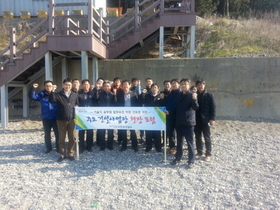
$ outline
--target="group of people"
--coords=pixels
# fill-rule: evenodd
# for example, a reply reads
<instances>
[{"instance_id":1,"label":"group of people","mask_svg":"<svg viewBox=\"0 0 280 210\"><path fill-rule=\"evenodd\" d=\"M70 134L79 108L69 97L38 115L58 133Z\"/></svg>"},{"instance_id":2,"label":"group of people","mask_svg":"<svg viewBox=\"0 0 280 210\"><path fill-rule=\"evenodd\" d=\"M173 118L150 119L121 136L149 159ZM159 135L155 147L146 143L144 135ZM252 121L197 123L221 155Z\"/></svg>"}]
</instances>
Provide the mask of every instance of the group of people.
<instances>
[{"instance_id":1,"label":"group of people","mask_svg":"<svg viewBox=\"0 0 280 210\"><path fill-rule=\"evenodd\" d=\"M41 103L42 120L44 129L45 137L46 153L52 152L51 133L51 129L53 128L56 140L56 148L60 155L58 162L62 161L67 157L71 160L75 160L74 156L75 136L74 107L113 107L117 106L122 107L166 107L166 134L169 147L167 153L171 154L175 154L175 159L169 164L174 165L179 164L182 158L184 138L186 139L188 148L188 166L192 167L196 158L203 156L203 148L202 133L204 137L206 150L204 161L210 161L211 157L211 143L210 126L214 126L215 122L215 111L216 107L213 95L205 89L206 82L202 79L197 80L194 86L190 87L191 82L188 78L179 80L175 79L163 81L164 88L160 93L160 87L150 78L145 78L145 88L141 89L141 83L138 78L134 78L130 81L121 79L117 77L112 81L105 80L100 77L96 82L95 86L90 84L89 79L81 80L82 88L78 79L71 80L67 77L63 82L63 89L58 91L52 81L44 81L44 88L41 92L36 93L37 84L33 84L29 92L29 97ZM140 142L138 142L135 130L130 130L130 137L132 148L135 152L138 152L138 143L146 143L146 152L151 151L154 145L157 152L162 152L162 140L160 131L140 131ZM113 149L114 130L107 130L107 142L105 137L106 133L106 129L97 129L96 134L96 142L100 150ZM91 152L93 144L93 129L79 130L79 148L81 153L85 150ZM118 142L121 146L120 151L126 151L128 140L126 130L118 130L117 133ZM196 146L197 153L195 155L193 134L195 134ZM65 144L66 132L68 137L68 147L66 151Z\"/></svg>"}]
</instances>

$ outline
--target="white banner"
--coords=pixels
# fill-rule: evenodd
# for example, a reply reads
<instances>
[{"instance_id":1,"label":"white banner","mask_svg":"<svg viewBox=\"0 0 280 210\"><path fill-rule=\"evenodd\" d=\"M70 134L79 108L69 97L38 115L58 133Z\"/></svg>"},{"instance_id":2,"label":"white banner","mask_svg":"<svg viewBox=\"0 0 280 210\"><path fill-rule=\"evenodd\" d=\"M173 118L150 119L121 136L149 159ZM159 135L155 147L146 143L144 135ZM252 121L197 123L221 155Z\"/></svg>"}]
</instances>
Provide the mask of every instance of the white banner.
<instances>
[{"instance_id":1,"label":"white banner","mask_svg":"<svg viewBox=\"0 0 280 210\"><path fill-rule=\"evenodd\" d=\"M75 118L76 130L97 129L107 129L130 130L166 130L166 113L165 115L166 107L76 107L75 110Z\"/></svg>"}]
</instances>

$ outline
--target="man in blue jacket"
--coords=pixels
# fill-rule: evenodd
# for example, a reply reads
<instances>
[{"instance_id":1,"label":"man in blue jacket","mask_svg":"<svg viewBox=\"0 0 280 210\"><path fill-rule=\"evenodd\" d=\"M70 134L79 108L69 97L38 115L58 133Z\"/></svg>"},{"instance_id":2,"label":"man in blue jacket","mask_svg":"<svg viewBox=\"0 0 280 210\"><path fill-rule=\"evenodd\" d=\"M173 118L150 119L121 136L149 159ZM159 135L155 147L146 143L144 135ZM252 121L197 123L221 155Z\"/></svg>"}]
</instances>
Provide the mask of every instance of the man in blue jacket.
<instances>
[{"instance_id":1,"label":"man in blue jacket","mask_svg":"<svg viewBox=\"0 0 280 210\"><path fill-rule=\"evenodd\" d=\"M171 81L171 85L172 89L170 93L164 98L163 103L166 107L166 133L167 137L169 140L169 150L166 152L170 154L175 154L176 152L176 146L174 136L176 135L174 135L176 124L176 103L178 99L177 99L180 94L181 90L180 89L180 81L177 79L172 79Z\"/></svg>"},{"instance_id":2,"label":"man in blue jacket","mask_svg":"<svg viewBox=\"0 0 280 210\"><path fill-rule=\"evenodd\" d=\"M40 86L36 83L34 83L32 88L30 89L29 94L29 98L36 101L40 101L41 106L41 110L42 120L44 131L44 136L45 144L47 149L46 149L45 153L48 153L52 151L51 134L52 127L55 135L56 143L56 149L58 153L59 151L59 146L58 142L59 140L59 136L58 129L56 121L57 109L57 104L55 103L51 103L49 100L49 96L51 92L53 89L53 82L48 80L44 82L44 87L45 89L37 94L36 93L36 89Z\"/></svg>"}]
</instances>

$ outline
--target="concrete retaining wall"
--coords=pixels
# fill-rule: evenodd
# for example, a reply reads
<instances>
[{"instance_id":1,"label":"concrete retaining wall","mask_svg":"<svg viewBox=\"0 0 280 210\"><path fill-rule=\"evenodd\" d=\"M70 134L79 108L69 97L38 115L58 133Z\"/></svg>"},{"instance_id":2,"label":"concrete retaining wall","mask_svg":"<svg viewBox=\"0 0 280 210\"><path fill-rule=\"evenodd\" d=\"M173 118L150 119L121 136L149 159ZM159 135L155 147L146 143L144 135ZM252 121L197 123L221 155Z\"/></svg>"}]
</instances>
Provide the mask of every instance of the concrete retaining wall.
<instances>
[{"instance_id":1,"label":"concrete retaining wall","mask_svg":"<svg viewBox=\"0 0 280 210\"><path fill-rule=\"evenodd\" d=\"M206 80L206 86L208 90L214 94L217 105L217 116L248 117L256 117L276 119L280 119L280 57L276 58L227 58L195 59L149 60L114 60L100 61L99 66L99 76L106 78L113 78L117 76L129 79L133 77L137 77L141 79L143 86L145 77L150 77L162 87L163 80L177 78L179 79L189 77L194 82L199 78Z\"/></svg>"},{"instance_id":2,"label":"concrete retaining wall","mask_svg":"<svg viewBox=\"0 0 280 210\"><path fill-rule=\"evenodd\" d=\"M150 77L163 88L162 82L167 79L177 78L179 79L189 77L193 83L199 78L205 79L207 89L214 94L217 105L217 116L243 117L280 119L280 57L275 58L228 58L196 59L140 60L103 60L99 61L99 77L111 80L115 77L119 77L130 80L134 77L138 77L142 82L142 86L146 86L144 82L145 78ZM70 60L68 65L69 67L69 78L76 78L81 79L81 62L78 60ZM62 88L61 65L58 65L54 70L54 81L58 86L58 88ZM30 114L40 113L40 109L31 102ZM21 110L10 110L10 115L19 114ZM43 85L44 76L37 81L42 89ZM92 82L92 73L90 70L89 78ZM89 63L89 69L92 69L90 61ZM10 108L13 106L10 101ZM19 94L16 98L20 98Z\"/></svg>"}]
</instances>

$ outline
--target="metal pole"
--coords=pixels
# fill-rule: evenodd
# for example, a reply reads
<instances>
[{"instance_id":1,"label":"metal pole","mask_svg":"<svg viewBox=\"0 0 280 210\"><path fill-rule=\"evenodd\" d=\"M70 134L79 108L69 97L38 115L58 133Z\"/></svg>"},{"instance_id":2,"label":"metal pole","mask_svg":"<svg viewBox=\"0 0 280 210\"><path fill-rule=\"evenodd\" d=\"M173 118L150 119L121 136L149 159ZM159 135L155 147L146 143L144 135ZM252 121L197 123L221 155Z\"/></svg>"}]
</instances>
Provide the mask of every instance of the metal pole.
<instances>
[{"instance_id":1,"label":"metal pole","mask_svg":"<svg viewBox=\"0 0 280 210\"><path fill-rule=\"evenodd\" d=\"M2 128L6 128L8 125L8 99L7 84L6 86L5 84L1 86L1 126Z\"/></svg>"},{"instance_id":2,"label":"metal pole","mask_svg":"<svg viewBox=\"0 0 280 210\"><path fill-rule=\"evenodd\" d=\"M163 42L164 38L164 27L162 26L160 26L159 42L159 59L163 59L164 44L164 40Z\"/></svg>"},{"instance_id":3,"label":"metal pole","mask_svg":"<svg viewBox=\"0 0 280 210\"><path fill-rule=\"evenodd\" d=\"M75 133L76 139L75 137L76 149L76 159L79 160L79 143L78 132L80 131L76 130L76 127L75 129Z\"/></svg>"},{"instance_id":4,"label":"metal pole","mask_svg":"<svg viewBox=\"0 0 280 210\"><path fill-rule=\"evenodd\" d=\"M45 80L49 80L53 81L53 77L52 64L52 54L49 50L45 55Z\"/></svg>"},{"instance_id":5,"label":"metal pole","mask_svg":"<svg viewBox=\"0 0 280 210\"><path fill-rule=\"evenodd\" d=\"M194 58L195 56L194 51L195 53L195 27L196 29L195 25L192 25L191 28L191 32L190 47L190 58Z\"/></svg>"},{"instance_id":6,"label":"metal pole","mask_svg":"<svg viewBox=\"0 0 280 210\"><path fill-rule=\"evenodd\" d=\"M24 86L23 89L23 116L24 118L28 117L29 105L28 91L27 86Z\"/></svg>"},{"instance_id":7,"label":"metal pole","mask_svg":"<svg viewBox=\"0 0 280 210\"><path fill-rule=\"evenodd\" d=\"M91 82L96 82L96 81L98 78L99 77L98 72L98 58L97 57L93 57L92 60L92 65L93 77L93 81Z\"/></svg>"},{"instance_id":8,"label":"metal pole","mask_svg":"<svg viewBox=\"0 0 280 210\"><path fill-rule=\"evenodd\" d=\"M88 79L88 58L87 51L82 51L81 54L81 59L82 65L81 63L82 68L81 66L82 70L82 79Z\"/></svg>"},{"instance_id":9,"label":"metal pole","mask_svg":"<svg viewBox=\"0 0 280 210\"><path fill-rule=\"evenodd\" d=\"M67 58L63 58L61 63L62 67L62 80L63 80L68 77L67 66Z\"/></svg>"},{"instance_id":10,"label":"metal pole","mask_svg":"<svg viewBox=\"0 0 280 210\"><path fill-rule=\"evenodd\" d=\"M165 128L164 135L164 162L166 163L167 162L166 151L166 143L167 145L166 140L166 130Z\"/></svg>"}]
</instances>

